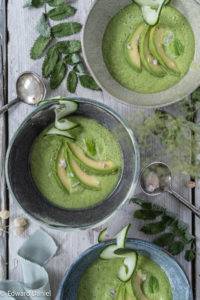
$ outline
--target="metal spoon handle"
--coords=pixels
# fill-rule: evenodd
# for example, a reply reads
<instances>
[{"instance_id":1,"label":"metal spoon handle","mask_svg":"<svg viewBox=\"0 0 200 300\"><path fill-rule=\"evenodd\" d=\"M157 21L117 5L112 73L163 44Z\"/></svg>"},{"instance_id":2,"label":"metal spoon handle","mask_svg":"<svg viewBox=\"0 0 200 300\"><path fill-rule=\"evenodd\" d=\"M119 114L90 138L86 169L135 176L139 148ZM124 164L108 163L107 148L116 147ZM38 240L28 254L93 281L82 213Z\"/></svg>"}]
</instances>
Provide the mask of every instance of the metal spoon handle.
<instances>
[{"instance_id":1,"label":"metal spoon handle","mask_svg":"<svg viewBox=\"0 0 200 300\"><path fill-rule=\"evenodd\" d=\"M193 212L196 216L200 218L200 210L198 209L187 200L183 197L173 190L172 189L167 191L176 198L183 204Z\"/></svg>"},{"instance_id":2,"label":"metal spoon handle","mask_svg":"<svg viewBox=\"0 0 200 300\"><path fill-rule=\"evenodd\" d=\"M5 112L12 106L18 103L19 101L20 103L20 99L18 98L17 98L13 100L7 104L0 108L0 115Z\"/></svg>"}]
</instances>

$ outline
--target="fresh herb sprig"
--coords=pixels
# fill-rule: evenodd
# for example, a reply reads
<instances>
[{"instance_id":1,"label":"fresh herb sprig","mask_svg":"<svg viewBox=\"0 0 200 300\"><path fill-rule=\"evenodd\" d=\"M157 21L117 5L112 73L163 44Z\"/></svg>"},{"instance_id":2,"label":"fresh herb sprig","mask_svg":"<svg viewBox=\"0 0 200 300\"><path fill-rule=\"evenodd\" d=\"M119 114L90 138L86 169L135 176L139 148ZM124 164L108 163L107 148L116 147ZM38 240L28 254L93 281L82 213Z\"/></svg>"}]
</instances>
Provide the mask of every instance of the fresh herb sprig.
<instances>
[{"instance_id":1,"label":"fresh herb sprig","mask_svg":"<svg viewBox=\"0 0 200 300\"><path fill-rule=\"evenodd\" d=\"M168 156L172 167L175 171L184 173L194 178L200 178L200 143L198 142L200 134L200 125L196 121L196 117L200 107L200 87L191 95L190 99L182 101L180 106L181 112L177 116L163 110L155 110L153 114L144 119L143 123L141 123L135 128L137 133L138 139L143 149L149 149L149 140L153 137L158 139L162 146L161 151Z\"/></svg>"},{"instance_id":2,"label":"fresh herb sprig","mask_svg":"<svg viewBox=\"0 0 200 300\"><path fill-rule=\"evenodd\" d=\"M31 58L35 60L44 57L44 60L42 66L42 74L44 78L48 78L50 81L50 85L51 89L57 89L67 75L66 88L71 93L75 93L79 82L82 87L98 91L100 89L93 78L88 72L83 61L81 53L81 44L79 40L65 40L61 41L57 39L71 36L81 31L82 25L78 22L65 22L66 19L76 14L76 8L66 2L66 0L26 0L24 7L37 8L45 6L45 13L43 13L36 27L36 29L39 35L32 47L30 54ZM63 21L55 25L51 25L51 21Z\"/></svg>"},{"instance_id":3,"label":"fresh herb sprig","mask_svg":"<svg viewBox=\"0 0 200 300\"><path fill-rule=\"evenodd\" d=\"M142 220L146 223L140 228L140 231L148 235L156 235L156 238L152 241L156 244L162 247L168 251L173 255L177 255L185 251L185 259L188 261L192 261L196 256L195 237L189 233L187 225L180 221L175 216L171 214L164 208L162 206L156 205L138 198L133 198L132 201L141 207L133 213L136 219ZM154 222L150 221L154 220Z\"/></svg>"}]
</instances>

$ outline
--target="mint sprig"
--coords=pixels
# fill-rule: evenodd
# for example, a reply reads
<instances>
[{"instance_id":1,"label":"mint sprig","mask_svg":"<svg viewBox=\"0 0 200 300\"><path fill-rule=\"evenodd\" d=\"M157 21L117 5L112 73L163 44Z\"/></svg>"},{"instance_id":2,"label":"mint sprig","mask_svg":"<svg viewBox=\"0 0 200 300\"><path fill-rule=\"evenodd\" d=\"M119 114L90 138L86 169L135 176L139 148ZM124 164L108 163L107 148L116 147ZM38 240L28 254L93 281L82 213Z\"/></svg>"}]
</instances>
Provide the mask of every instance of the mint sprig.
<instances>
[{"instance_id":1,"label":"mint sprig","mask_svg":"<svg viewBox=\"0 0 200 300\"><path fill-rule=\"evenodd\" d=\"M62 38L70 36L80 32L83 26L78 22L73 21L63 22L67 18L75 15L77 9L71 5L67 4L65 0L26 0L24 6L30 8L38 8L44 6L45 10L42 15L37 24L36 29L39 35L32 47L30 54L31 58L35 60L44 57L44 60L42 66L42 74L44 78L50 78L50 87L55 90L61 83L67 74L67 82L66 87L70 93L75 93L79 82L82 87L94 90L100 90L94 79L89 74L83 62L83 59L81 55L81 42L78 40L56 40ZM56 21L63 21L60 23L51 25L51 20Z\"/></svg>"},{"instance_id":2,"label":"mint sprig","mask_svg":"<svg viewBox=\"0 0 200 300\"><path fill-rule=\"evenodd\" d=\"M140 206L140 208L134 212L134 218L142 220L146 223L140 227L140 231L148 235L156 235L153 242L159 246L162 247L175 256L185 251L185 258L188 262L196 258L196 251L195 242L196 238L189 233L188 226L179 220L175 216L170 213L164 208L162 206L156 205L138 198L134 198L130 200L136 204ZM154 222L150 221L154 220Z\"/></svg>"}]
</instances>

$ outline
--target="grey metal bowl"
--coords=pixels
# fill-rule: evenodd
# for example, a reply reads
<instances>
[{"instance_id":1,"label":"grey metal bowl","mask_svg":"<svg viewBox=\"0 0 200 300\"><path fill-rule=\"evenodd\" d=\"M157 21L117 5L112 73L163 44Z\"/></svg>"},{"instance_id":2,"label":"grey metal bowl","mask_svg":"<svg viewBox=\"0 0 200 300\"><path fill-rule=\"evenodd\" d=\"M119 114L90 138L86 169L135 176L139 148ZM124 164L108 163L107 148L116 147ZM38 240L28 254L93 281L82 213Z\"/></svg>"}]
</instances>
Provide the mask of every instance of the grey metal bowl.
<instances>
[{"instance_id":1,"label":"grey metal bowl","mask_svg":"<svg viewBox=\"0 0 200 300\"><path fill-rule=\"evenodd\" d=\"M193 295L191 287L187 277L182 269L175 259L160 248L151 243L144 241L136 239L128 239L126 245L128 248L133 249L147 256L159 265L167 275L171 285L172 289L173 300L193 300ZM66 273L60 286L56 300L77 300L77 294L81 277L89 266L98 259L99 255L106 246L112 243L112 240L107 242L101 243L91 247L82 254Z\"/></svg>"},{"instance_id":2,"label":"grey metal bowl","mask_svg":"<svg viewBox=\"0 0 200 300\"><path fill-rule=\"evenodd\" d=\"M127 89L120 85L109 73L103 59L102 50L102 41L105 30L111 18L119 12L119 10L132 2L132 0L122 0L118 1L114 0L96 0L91 9L85 24L84 29L82 42L83 46L83 53L89 69L100 86L117 100L140 107L156 107L165 106L177 102L195 90L200 84L200 24L199 20L200 10L200 6L196 1L192 0L188 1L184 0L172 0L172 5L176 7L188 20L192 27L195 37L196 42L194 59L189 71L178 84L162 92L150 94L141 94Z\"/></svg>"},{"instance_id":3,"label":"grey metal bowl","mask_svg":"<svg viewBox=\"0 0 200 300\"><path fill-rule=\"evenodd\" d=\"M112 132L120 144L123 156L124 165L119 183L111 194L102 202L94 206L83 209L64 209L55 206L44 197L37 188L32 178L29 163L29 157L32 145L37 136L50 124L54 121L54 109L56 101L48 103L38 108L28 116L19 128L11 141L7 154L6 163L6 177L9 190L22 208L31 216L35 219L49 226L60 229L71 228L85 228L93 226L100 223L104 220L109 218L123 203L133 195L137 181L139 169L139 151L134 136L132 132L121 118L107 107L97 102L84 99L72 99L78 103L78 109L75 114L95 119Z\"/></svg>"}]
</instances>

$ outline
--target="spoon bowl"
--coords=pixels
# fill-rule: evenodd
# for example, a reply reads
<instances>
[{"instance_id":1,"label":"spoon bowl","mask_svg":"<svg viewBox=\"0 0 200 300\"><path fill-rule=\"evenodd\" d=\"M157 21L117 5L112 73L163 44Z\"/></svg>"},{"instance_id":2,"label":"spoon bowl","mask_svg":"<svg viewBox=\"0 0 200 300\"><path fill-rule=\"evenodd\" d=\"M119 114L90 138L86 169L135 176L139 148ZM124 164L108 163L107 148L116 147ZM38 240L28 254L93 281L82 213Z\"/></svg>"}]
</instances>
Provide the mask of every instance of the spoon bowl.
<instances>
[{"instance_id":1,"label":"spoon bowl","mask_svg":"<svg viewBox=\"0 0 200 300\"><path fill-rule=\"evenodd\" d=\"M37 74L33 72L23 72L18 78L16 84L16 88L17 98L11 101L7 104L0 108L0 115L5 112L12 106L20 102L23 102L30 105L35 105L39 103L41 101L45 99L46 93L46 88L43 81L38 74Z\"/></svg>"},{"instance_id":2,"label":"spoon bowl","mask_svg":"<svg viewBox=\"0 0 200 300\"><path fill-rule=\"evenodd\" d=\"M140 179L140 185L144 193L151 196L155 196L160 194L170 189L171 188L172 176L171 172L169 168L165 163L159 162L154 162L145 167L141 172Z\"/></svg>"},{"instance_id":3,"label":"spoon bowl","mask_svg":"<svg viewBox=\"0 0 200 300\"><path fill-rule=\"evenodd\" d=\"M16 87L17 97L22 101L30 105L34 105L39 103L40 101L44 100L46 93L46 89L44 84L42 80L39 76L39 75L33 72L23 72L18 78L16 83Z\"/></svg>"},{"instance_id":4,"label":"spoon bowl","mask_svg":"<svg viewBox=\"0 0 200 300\"><path fill-rule=\"evenodd\" d=\"M166 192L170 194L180 201L181 203L191 210L194 214L200 218L200 210L198 209L186 199L173 190L172 185L172 174L169 168L165 163L159 162L153 162L145 167L141 172L140 177L140 186L144 193L150 196L156 196L161 194L162 193Z\"/></svg>"}]
</instances>

